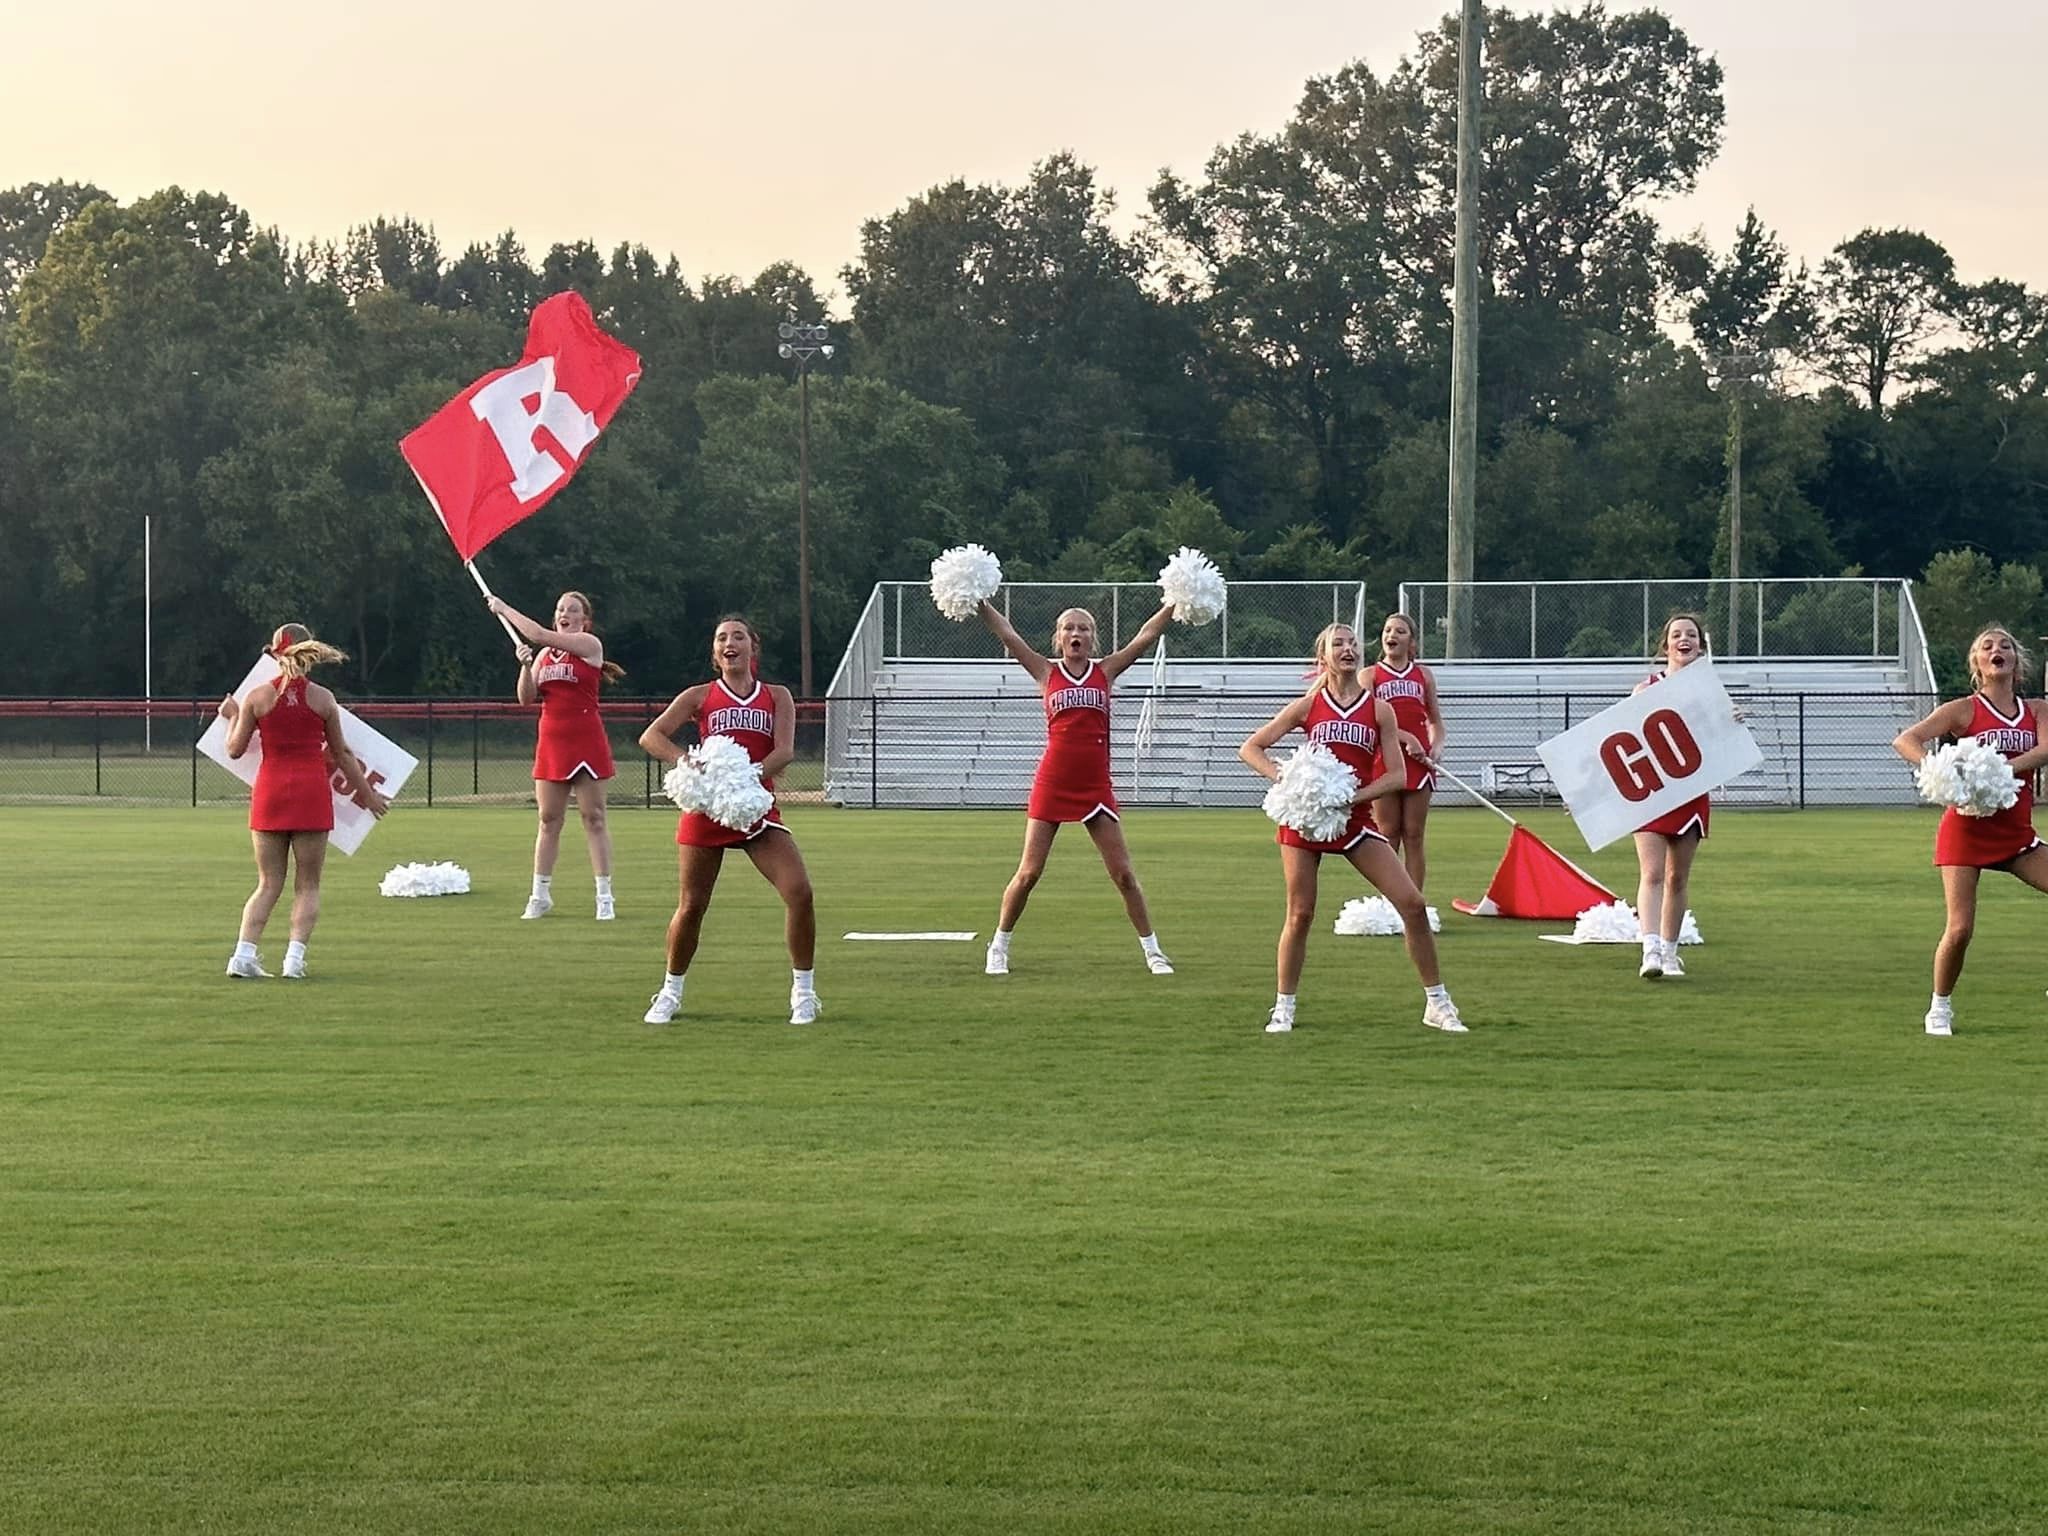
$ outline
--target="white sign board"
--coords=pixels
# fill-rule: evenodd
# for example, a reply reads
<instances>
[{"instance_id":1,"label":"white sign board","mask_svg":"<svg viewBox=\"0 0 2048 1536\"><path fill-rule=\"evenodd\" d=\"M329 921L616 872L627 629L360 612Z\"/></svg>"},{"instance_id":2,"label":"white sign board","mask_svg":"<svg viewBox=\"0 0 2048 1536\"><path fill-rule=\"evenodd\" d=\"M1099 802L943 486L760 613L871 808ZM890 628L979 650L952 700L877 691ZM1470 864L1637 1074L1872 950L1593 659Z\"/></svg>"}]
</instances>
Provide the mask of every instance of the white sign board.
<instances>
[{"instance_id":1,"label":"white sign board","mask_svg":"<svg viewBox=\"0 0 2048 1536\"><path fill-rule=\"evenodd\" d=\"M1763 754L1746 728L1736 720L1733 705L1709 661L1702 658L1537 747L1539 755L1589 847L1596 850L1761 764Z\"/></svg>"},{"instance_id":2,"label":"white sign board","mask_svg":"<svg viewBox=\"0 0 2048 1536\"><path fill-rule=\"evenodd\" d=\"M362 766L366 780L389 800L395 798L417 765L418 760L344 708L340 712L344 739ZM377 819L353 798L344 778L337 769L330 776L335 822L329 845L352 856ZM228 723L217 715L197 744L203 754L254 788L261 757L261 734L253 735L241 758L230 758L226 751ZM254 689L269 685L282 671L274 657L262 655L233 693L238 702Z\"/></svg>"}]
</instances>

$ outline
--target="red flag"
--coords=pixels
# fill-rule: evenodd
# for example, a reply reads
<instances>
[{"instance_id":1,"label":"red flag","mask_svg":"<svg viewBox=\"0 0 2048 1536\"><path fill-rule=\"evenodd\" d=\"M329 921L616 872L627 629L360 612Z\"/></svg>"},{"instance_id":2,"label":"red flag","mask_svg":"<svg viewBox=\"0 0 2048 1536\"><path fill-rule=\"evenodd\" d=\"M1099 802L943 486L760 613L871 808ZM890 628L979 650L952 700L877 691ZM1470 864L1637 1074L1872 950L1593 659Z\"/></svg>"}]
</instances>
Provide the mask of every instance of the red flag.
<instances>
[{"instance_id":1,"label":"red flag","mask_svg":"<svg viewBox=\"0 0 2048 1536\"><path fill-rule=\"evenodd\" d=\"M1453 901L1454 909L1471 915L1570 921L1591 907L1610 904L1619 898L1518 823L1512 830L1507 849L1481 902Z\"/></svg>"},{"instance_id":2,"label":"red flag","mask_svg":"<svg viewBox=\"0 0 2048 1536\"><path fill-rule=\"evenodd\" d=\"M641 361L635 352L599 328L585 299L571 290L550 297L532 311L526 348L518 365L485 375L403 439L399 445L463 559L467 562L505 530L539 510L567 482L639 379Z\"/></svg>"}]
</instances>

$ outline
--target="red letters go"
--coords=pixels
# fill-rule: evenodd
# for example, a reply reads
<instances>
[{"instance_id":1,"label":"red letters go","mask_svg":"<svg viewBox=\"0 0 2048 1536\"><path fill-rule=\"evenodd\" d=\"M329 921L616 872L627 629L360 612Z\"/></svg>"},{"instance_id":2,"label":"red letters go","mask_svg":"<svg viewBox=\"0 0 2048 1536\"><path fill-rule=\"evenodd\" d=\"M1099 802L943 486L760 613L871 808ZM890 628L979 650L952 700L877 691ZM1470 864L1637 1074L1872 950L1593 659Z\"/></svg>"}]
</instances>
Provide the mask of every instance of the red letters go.
<instances>
[{"instance_id":1,"label":"red letters go","mask_svg":"<svg viewBox=\"0 0 2048 1536\"><path fill-rule=\"evenodd\" d=\"M1601 743L1598 756L1619 793L1631 803L1641 802L1665 786L1658 769L1671 779L1681 779L1699 770L1704 758L1693 735L1677 712L1662 708L1646 716L1641 741L1629 732L1617 732Z\"/></svg>"}]
</instances>

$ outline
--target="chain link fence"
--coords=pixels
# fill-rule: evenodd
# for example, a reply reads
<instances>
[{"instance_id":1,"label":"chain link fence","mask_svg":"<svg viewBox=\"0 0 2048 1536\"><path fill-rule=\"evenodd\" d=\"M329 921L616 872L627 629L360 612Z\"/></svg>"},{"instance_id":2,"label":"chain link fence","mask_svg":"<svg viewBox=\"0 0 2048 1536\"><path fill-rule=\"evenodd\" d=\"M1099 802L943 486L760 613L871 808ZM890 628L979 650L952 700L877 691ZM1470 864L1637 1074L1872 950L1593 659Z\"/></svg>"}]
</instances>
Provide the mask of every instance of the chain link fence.
<instances>
[{"instance_id":1,"label":"chain link fence","mask_svg":"<svg viewBox=\"0 0 2048 1536\"><path fill-rule=\"evenodd\" d=\"M1654 652L1665 621L1674 612L1692 612L1702 617L1713 652L1722 658L1902 659L1911 644L1901 607L1903 582L1872 578L1803 579L1473 583L1466 587L1471 608L1471 648L1465 660L1508 660L1648 657ZM1424 657L1438 660L1446 655L1449 584L1410 581L1400 588L1401 609L1415 618Z\"/></svg>"}]
</instances>

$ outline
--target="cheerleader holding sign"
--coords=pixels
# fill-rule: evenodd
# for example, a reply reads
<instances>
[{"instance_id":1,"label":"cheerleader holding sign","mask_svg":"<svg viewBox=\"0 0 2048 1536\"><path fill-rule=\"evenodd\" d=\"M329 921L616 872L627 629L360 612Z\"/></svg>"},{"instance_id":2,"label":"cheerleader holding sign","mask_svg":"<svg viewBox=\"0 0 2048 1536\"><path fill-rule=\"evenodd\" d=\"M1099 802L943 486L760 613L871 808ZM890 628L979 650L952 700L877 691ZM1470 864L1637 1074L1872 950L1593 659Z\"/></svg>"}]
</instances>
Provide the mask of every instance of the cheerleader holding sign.
<instances>
[{"instance_id":1,"label":"cheerleader holding sign","mask_svg":"<svg viewBox=\"0 0 2048 1536\"><path fill-rule=\"evenodd\" d=\"M1314 842L1285 824L1278 831L1287 906L1277 952L1278 992L1265 1031L1289 1033L1295 1025L1297 992L1317 903L1320 860L1325 853L1341 855L1392 903L1402 919L1406 946L1425 991L1424 1025L1449 1033L1468 1032L1441 979L1424 899L1385 837L1373 825L1373 803L1402 792L1409 781L1393 707L1363 686L1360 674L1361 647L1352 627L1335 623L1316 637L1314 685L1309 693L1291 702L1242 744L1239 756L1258 773L1277 782L1282 772L1269 750L1296 729L1304 732L1309 743L1324 747L1352 770L1358 783L1348 823L1335 840Z\"/></svg>"},{"instance_id":2,"label":"cheerleader holding sign","mask_svg":"<svg viewBox=\"0 0 2048 1536\"><path fill-rule=\"evenodd\" d=\"M1173 617L1173 607L1165 605L1140 628L1129 643L1106 658L1095 658L1096 621L1086 609L1072 608L1059 615L1054 632L1059 655L1048 658L1024 640L1000 611L983 599L978 610L984 622L1040 687L1047 719L1047 745L1035 777L1027 809L1027 825L1021 862L1003 894L997 930L987 952L986 974L1008 975L1011 934L1044 867L1059 826L1076 821L1085 825L1137 931L1149 971L1170 976L1174 968L1160 949L1122 831L1110 774L1110 692L1116 680L1157 641Z\"/></svg>"},{"instance_id":3,"label":"cheerleader holding sign","mask_svg":"<svg viewBox=\"0 0 2048 1536\"><path fill-rule=\"evenodd\" d=\"M2025 702L2018 694L2025 654L2009 631L1992 625L1975 636L1967 657L1974 694L1944 703L1898 735L1892 747L1908 764L1921 765L1935 736L1973 737L2005 758L2019 782L2013 804L1987 815L1969 815L1950 804L1938 824L1933 861L1942 874L1947 920L1934 956L1933 993L1923 1026L1929 1036L1950 1037L1953 1026L1952 992L1959 978L1973 934L1978 886L1984 870L2006 871L2034 889L2048 891L2048 852L2032 825L2031 773L2048 760L2043 731L2044 701Z\"/></svg>"}]
</instances>

